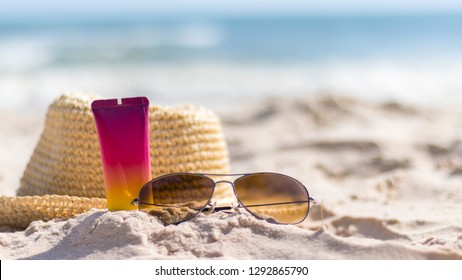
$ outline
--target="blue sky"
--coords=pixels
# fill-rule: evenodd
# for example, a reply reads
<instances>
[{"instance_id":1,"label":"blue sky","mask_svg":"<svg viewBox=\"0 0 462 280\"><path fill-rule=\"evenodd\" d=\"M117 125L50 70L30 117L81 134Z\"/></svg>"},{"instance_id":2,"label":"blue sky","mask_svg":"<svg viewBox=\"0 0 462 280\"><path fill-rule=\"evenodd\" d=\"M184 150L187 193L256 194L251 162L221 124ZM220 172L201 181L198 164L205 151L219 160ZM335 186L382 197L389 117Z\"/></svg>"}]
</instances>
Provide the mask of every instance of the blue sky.
<instances>
[{"instance_id":1,"label":"blue sky","mask_svg":"<svg viewBox=\"0 0 462 280\"><path fill-rule=\"evenodd\" d=\"M144 0L117 1L113 0L81 0L72 2L53 0L18 0L10 1L6 0L0 2L0 17L18 17L32 15L79 15L83 14L98 15L125 14L161 14L165 15L186 14L218 14L233 15L274 14L295 14L364 13L411 13L448 12L462 12L462 0L334 0L313 1L283 0L222 0L170 0L166 1Z\"/></svg>"}]
</instances>

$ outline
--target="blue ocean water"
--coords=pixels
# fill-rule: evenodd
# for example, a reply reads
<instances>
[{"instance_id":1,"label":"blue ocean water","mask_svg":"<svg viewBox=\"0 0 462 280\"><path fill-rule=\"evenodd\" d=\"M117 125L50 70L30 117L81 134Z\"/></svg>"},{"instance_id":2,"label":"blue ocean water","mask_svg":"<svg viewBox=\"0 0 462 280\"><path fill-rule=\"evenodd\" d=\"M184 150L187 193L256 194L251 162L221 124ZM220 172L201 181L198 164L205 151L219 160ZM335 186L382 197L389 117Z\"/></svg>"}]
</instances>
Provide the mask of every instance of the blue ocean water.
<instances>
[{"instance_id":1,"label":"blue ocean water","mask_svg":"<svg viewBox=\"0 0 462 280\"><path fill-rule=\"evenodd\" d=\"M460 78L462 67L462 15L440 14L436 15L328 16L310 16L242 18L160 18L134 17L90 19L75 18L55 20L33 19L18 21L0 21L0 93L4 98L4 106L18 106L24 104L46 104L63 90L95 91L105 96L147 95L162 102L173 103L192 101L206 103L213 101L231 100L250 95L256 98L269 95L310 94L331 91L375 99L401 99L412 102L446 98L457 99L462 95L462 82Z\"/></svg>"}]
</instances>

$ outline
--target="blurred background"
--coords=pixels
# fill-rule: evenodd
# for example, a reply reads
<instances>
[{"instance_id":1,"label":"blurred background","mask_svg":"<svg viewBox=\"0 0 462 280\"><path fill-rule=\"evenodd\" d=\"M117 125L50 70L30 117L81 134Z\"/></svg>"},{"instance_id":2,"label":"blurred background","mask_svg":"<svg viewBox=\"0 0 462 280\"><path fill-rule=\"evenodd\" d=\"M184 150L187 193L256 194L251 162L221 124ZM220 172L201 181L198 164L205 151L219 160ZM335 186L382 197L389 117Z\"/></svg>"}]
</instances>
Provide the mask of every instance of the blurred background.
<instances>
[{"instance_id":1,"label":"blurred background","mask_svg":"<svg viewBox=\"0 0 462 280\"><path fill-rule=\"evenodd\" d=\"M269 96L312 95L323 94L346 95L370 100L433 104L456 104L462 102L462 1L454 0L429 1L407 0L372 1L360 0L295 1L215 1L211 0L191 1L158 1L138 0L119 2L105 0L96 1L84 0L73 3L52 0L34 1L17 0L0 2L0 110L17 110L26 107L30 110L42 112L62 91L77 91L94 92L105 97L148 96L152 103L169 104L193 102L216 108L250 100L259 100Z\"/></svg>"}]
</instances>

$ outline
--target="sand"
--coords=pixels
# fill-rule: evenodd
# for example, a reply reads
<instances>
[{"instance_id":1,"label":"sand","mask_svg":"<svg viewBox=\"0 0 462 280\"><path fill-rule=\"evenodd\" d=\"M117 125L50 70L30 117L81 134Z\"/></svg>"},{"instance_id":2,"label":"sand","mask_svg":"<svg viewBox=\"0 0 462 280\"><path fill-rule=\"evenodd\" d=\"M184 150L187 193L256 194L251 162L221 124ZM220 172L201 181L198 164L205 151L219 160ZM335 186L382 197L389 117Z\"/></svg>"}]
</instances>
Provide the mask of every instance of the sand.
<instances>
[{"instance_id":1,"label":"sand","mask_svg":"<svg viewBox=\"0 0 462 280\"><path fill-rule=\"evenodd\" d=\"M217 110L221 116L230 151L233 172L272 171L288 174L302 181L318 202L311 210L309 218L299 225L274 225L255 218L247 213L216 213L209 215L202 214L192 220L176 226L163 226L153 217L137 211L108 212L103 210L94 210L65 221L33 222L25 231L12 231L4 226L0 231L0 259L184 259L207 258L230 259L462 259L462 217L460 207L462 200L462 109L438 106L430 107L416 106L394 102L375 103L339 96L319 96L311 98L273 98L240 106ZM24 115L14 112L2 112L0 126L0 195L14 195L23 171L40 133L44 116Z\"/></svg>"}]
</instances>

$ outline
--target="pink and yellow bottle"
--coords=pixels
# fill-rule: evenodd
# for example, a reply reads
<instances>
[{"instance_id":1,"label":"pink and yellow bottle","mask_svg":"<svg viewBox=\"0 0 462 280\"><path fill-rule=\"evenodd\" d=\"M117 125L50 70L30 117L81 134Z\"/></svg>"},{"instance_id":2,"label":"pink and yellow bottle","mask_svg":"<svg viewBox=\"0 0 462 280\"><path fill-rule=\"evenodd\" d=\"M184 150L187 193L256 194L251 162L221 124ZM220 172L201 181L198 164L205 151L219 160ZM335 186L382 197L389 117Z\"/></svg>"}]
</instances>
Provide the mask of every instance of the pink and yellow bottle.
<instances>
[{"instance_id":1,"label":"pink and yellow bottle","mask_svg":"<svg viewBox=\"0 0 462 280\"><path fill-rule=\"evenodd\" d=\"M117 99L99 100L95 100L91 105L95 120L99 139L106 193L108 210L134 210L138 208L130 203L137 197L142 186L151 179L150 143L149 138L149 100L145 97L135 97L133 98L123 98L120 103Z\"/></svg>"}]
</instances>

